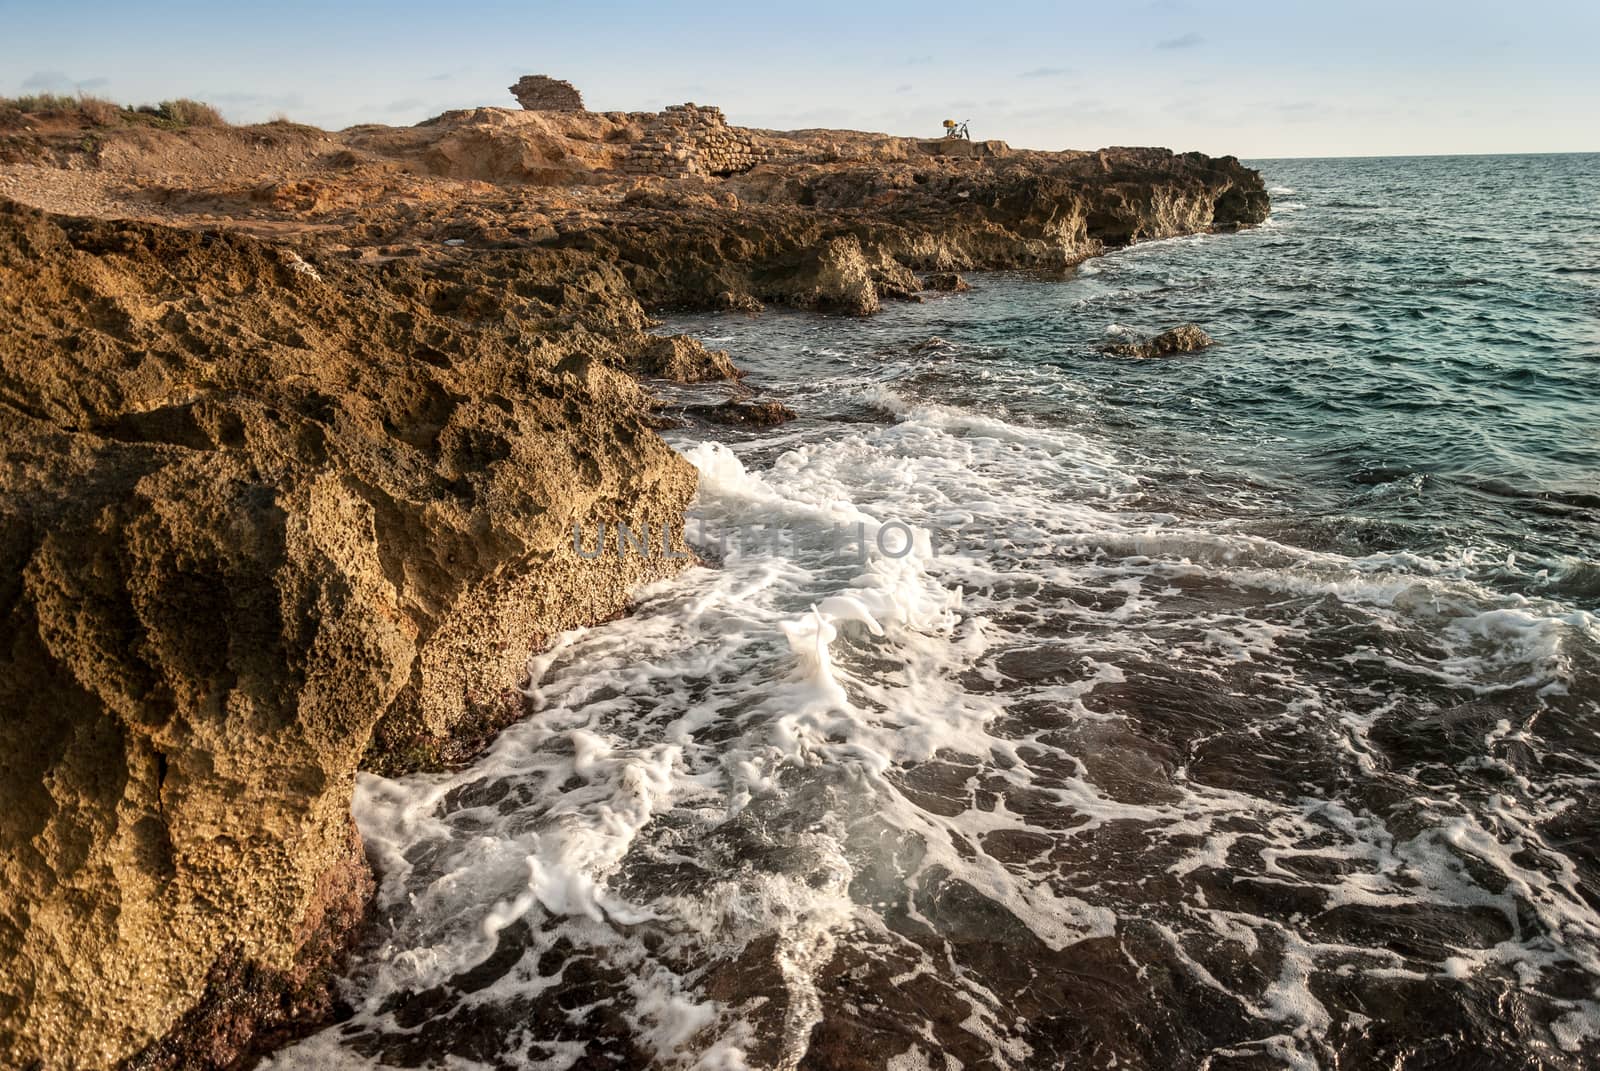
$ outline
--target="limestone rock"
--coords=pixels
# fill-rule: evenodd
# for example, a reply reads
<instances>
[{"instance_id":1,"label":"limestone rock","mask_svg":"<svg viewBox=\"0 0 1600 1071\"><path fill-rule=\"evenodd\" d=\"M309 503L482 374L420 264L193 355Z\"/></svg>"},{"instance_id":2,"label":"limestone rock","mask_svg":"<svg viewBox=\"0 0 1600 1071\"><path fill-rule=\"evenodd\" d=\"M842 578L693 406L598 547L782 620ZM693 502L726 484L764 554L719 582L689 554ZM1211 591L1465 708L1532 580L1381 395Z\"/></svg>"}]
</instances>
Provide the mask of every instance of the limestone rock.
<instances>
[{"instance_id":1,"label":"limestone rock","mask_svg":"<svg viewBox=\"0 0 1600 1071\"><path fill-rule=\"evenodd\" d=\"M721 311L742 312L753 315L764 311L764 305L757 299L747 293L736 293L732 291L723 291L715 296L712 301L713 307Z\"/></svg>"},{"instance_id":2,"label":"limestone rock","mask_svg":"<svg viewBox=\"0 0 1600 1071\"><path fill-rule=\"evenodd\" d=\"M1142 358L1155 358L1199 351L1214 344L1214 340L1195 324L1187 323L1165 331L1149 339L1131 342L1107 344L1103 351L1115 355Z\"/></svg>"},{"instance_id":3,"label":"limestone rock","mask_svg":"<svg viewBox=\"0 0 1600 1071\"><path fill-rule=\"evenodd\" d=\"M927 155L963 159L979 159L1007 156L1011 151L1006 142L994 139L974 141L963 138L947 138L940 138L917 141L917 150Z\"/></svg>"},{"instance_id":4,"label":"limestone rock","mask_svg":"<svg viewBox=\"0 0 1600 1071\"><path fill-rule=\"evenodd\" d=\"M1131 148L951 160L918 153L912 139L843 131L772 132L729 127L716 109L687 105L658 114L474 108L406 128L366 126L330 133L290 124L177 131L106 129L87 168L78 129L0 145L0 186L71 215L166 220L175 226L48 217L0 201L0 1067L114 1067L226 1067L242 1058L252 1035L326 1006L325 975L364 905L367 873L347 817L355 769L392 772L461 759L521 709L513 689L541 636L619 613L631 584L664 575L670 564L570 556L571 522L672 522L694 491L694 471L650 432L648 403L630 373L703 381L738 376L728 357L691 340L654 336L644 307L757 308L763 302L863 315L922 288L915 273L1066 267L1116 244L1259 223L1268 207L1260 176L1232 159ZM293 248L244 238L245 231L295 236Z\"/></svg>"},{"instance_id":5,"label":"limestone rock","mask_svg":"<svg viewBox=\"0 0 1600 1071\"><path fill-rule=\"evenodd\" d=\"M650 336L638 349L627 367L640 374L689 383L739 379L742 374L725 351L708 349L697 340L680 335L663 337Z\"/></svg>"},{"instance_id":6,"label":"limestone rock","mask_svg":"<svg viewBox=\"0 0 1600 1071\"><path fill-rule=\"evenodd\" d=\"M870 315L880 308L879 294L859 239L852 234L830 239L808 254L793 285L792 303L801 306L856 315Z\"/></svg>"},{"instance_id":7,"label":"limestone rock","mask_svg":"<svg viewBox=\"0 0 1600 1071\"><path fill-rule=\"evenodd\" d=\"M497 285L479 269L452 285L393 264L379 270L313 257L316 279L292 267L300 258L244 237L52 218L0 203L0 779L0 1067L109 1068L158 1039L245 976L290 990L326 967L362 910L364 865L348 819L352 779L376 737L391 769L438 759L452 736L495 716L542 636L616 615L633 584L671 573L680 562L578 558L569 548L574 521L676 522L694 492L694 470L645 428L643 393L606 355L606 336L580 328L531 340L529 324L555 321L556 308L535 298L500 300L501 327L472 327L439 312ZM602 274L562 297L563 316L627 335L638 312L585 299L606 289ZM218 1043L261 1022L194 1034Z\"/></svg>"}]
</instances>

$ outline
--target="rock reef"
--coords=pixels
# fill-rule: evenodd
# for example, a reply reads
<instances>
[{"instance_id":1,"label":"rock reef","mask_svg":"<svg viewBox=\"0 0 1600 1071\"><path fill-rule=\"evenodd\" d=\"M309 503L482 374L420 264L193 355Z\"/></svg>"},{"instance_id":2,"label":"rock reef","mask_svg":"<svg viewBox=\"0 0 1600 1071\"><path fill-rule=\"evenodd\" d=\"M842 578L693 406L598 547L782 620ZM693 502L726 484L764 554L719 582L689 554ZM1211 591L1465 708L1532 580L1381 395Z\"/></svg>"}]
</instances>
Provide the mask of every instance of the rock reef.
<instances>
[{"instance_id":1,"label":"rock reef","mask_svg":"<svg viewBox=\"0 0 1600 1071\"><path fill-rule=\"evenodd\" d=\"M648 377L707 382L738 376L726 354L651 333L650 306L752 310L771 303L863 315L934 285L957 290L955 272L999 268L1061 269L1114 244L1259 223L1268 206L1259 176L1232 160L1146 149L929 159L912 140L834 131L783 133L729 128L730 173L640 179L629 166L650 114L478 108L405 129L366 127L334 134L296 126L84 133L67 120L0 129L0 255L0 893L0 1065L60 1068L225 1067L328 1013L328 975L359 925L371 881L348 810L357 770L401 771L457 762L523 710L518 690L529 654L556 632L621 614L633 587L683 567L682 557L576 556L573 524L678 525L695 490L695 471L653 433Z\"/></svg>"},{"instance_id":2,"label":"rock reef","mask_svg":"<svg viewBox=\"0 0 1600 1071\"><path fill-rule=\"evenodd\" d=\"M1104 352L1115 355L1147 359L1196 352L1214 345L1214 340L1196 324L1186 323L1159 333L1147 339L1107 344L1104 348Z\"/></svg>"}]
</instances>

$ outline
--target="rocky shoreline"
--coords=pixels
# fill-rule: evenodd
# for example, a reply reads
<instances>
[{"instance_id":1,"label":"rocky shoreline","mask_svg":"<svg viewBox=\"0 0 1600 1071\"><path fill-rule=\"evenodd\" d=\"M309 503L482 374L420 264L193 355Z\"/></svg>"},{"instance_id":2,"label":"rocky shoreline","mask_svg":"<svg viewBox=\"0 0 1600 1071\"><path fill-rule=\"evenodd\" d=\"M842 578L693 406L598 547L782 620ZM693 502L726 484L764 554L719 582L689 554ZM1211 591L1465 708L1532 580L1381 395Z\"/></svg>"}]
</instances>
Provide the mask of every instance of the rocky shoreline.
<instances>
[{"instance_id":1,"label":"rocky shoreline","mask_svg":"<svg viewBox=\"0 0 1600 1071\"><path fill-rule=\"evenodd\" d=\"M695 471L657 437L648 378L738 383L731 361L689 339L655 336L647 309L671 306L753 312L768 303L862 316L972 269L1061 269L1126 242L1254 225L1268 213L1260 177L1234 160L1145 149L934 158L909 139L841 132L736 132L741 172L638 177L633 147L651 126L640 114L476 109L402 130L368 127L333 134L295 126L85 133L70 117L0 131L0 554L4 555L0 770L0 1064L21 1067L228 1067L335 1014L329 978L363 921L372 879L348 813L356 771L402 772L459 762L523 710L517 688L529 655L555 633L622 614L633 587L683 568L683 557L579 557L570 544L574 524L678 525L695 491Z\"/></svg>"}]
</instances>

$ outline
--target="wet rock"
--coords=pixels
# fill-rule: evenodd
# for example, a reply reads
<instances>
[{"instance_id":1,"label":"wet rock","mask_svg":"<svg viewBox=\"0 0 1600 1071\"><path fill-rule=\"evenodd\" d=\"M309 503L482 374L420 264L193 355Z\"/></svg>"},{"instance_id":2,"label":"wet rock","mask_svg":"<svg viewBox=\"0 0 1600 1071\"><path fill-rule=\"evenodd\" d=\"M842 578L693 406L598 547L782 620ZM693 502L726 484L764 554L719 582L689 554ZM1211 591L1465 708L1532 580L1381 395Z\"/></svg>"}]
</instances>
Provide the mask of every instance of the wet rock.
<instances>
[{"instance_id":1,"label":"wet rock","mask_svg":"<svg viewBox=\"0 0 1600 1071\"><path fill-rule=\"evenodd\" d=\"M735 293L731 291L724 291L715 297L712 305L717 309L723 311L737 311L752 314L761 313L764 309L764 305L757 299L747 293Z\"/></svg>"},{"instance_id":2,"label":"wet rock","mask_svg":"<svg viewBox=\"0 0 1600 1071\"><path fill-rule=\"evenodd\" d=\"M640 374L689 383L735 380L743 374L725 351L707 349L700 341L686 336L650 337L627 364L630 369Z\"/></svg>"},{"instance_id":3,"label":"wet rock","mask_svg":"<svg viewBox=\"0 0 1600 1071\"><path fill-rule=\"evenodd\" d=\"M778 401L759 402L731 400L717 405L701 404L685 406L685 415L710 423L722 425L759 428L777 426L795 419L798 414Z\"/></svg>"},{"instance_id":4,"label":"wet rock","mask_svg":"<svg viewBox=\"0 0 1600 1071\"><path fill-rule=\"evenodd\" d=\"M1155 358L1199 351L1214 344L1214 340L1195 324L1187 323L1163 332L1147 340L1107 344L1102 351L1109 354L1140 358Z\"/></svg>"},{"instance_id":5,"label":"wet rock","mask_svg":"<svg viewBox=\"0 0 1600 1071\"><path fill-rule=\"evenodd\" d=\"M958 273L950 272L936 272L925 276L923 280L924 289L943 292L963 292L971 289L970 285Z\"/></svg>"}]
</instances>

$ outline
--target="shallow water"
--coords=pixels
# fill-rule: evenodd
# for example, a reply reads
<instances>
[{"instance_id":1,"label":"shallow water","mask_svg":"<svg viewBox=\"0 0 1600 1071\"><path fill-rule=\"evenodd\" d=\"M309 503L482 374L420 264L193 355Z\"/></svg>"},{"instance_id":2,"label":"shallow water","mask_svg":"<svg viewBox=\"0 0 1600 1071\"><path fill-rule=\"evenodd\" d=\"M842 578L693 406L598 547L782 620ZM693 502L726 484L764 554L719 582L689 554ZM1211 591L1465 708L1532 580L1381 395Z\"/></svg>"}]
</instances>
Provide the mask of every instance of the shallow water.
<instances>
[{"instance_id":1,"label":"shallow water","mask_svg":"<svg viewBox=\"0 0 1600 1071\"><path fill-rule=\"evenodd\" d=\"M975 289L852 322L791 313L675 319L669 326L715 340L803 419L769 433L672 434L703 475L689 539L718 564L645 591L630 619L568 635L531 665L533 714L458 774L360 782L355 812L383 876L380 932L347 981L352 1018L275 1057L275 1067L519 1067L1586 1067L1600 1059L1600 398L1600 156L1261 162L1276 204L1268 225L1242 234L1152 242L1091 262L1066 279L978 276ZM1106 338L1194 319L1220 340L1207 354L1149 363L1100 356Z\"/></svg>"}]
</instances>

